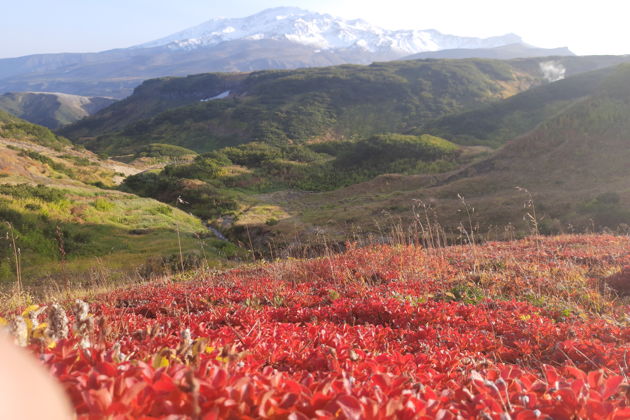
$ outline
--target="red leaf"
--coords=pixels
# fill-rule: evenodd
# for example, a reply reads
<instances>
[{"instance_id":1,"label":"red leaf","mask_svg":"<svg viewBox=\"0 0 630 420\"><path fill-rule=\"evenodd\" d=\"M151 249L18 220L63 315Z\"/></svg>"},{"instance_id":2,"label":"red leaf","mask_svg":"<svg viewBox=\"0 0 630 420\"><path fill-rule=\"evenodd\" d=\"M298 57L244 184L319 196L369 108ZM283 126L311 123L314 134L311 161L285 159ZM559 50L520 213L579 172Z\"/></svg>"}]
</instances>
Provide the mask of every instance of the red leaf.
<instances>
[{"instance_id":1,"label":"red leaf","mask_svg":"<svg viewBox=\"0 0 630 420\"><path fill-rule=\"evenodd\" d=\"M533 410L523 410L516 415L515 420L535 420L539 418Z\"/></svg>"},{"instance_id":2,"label":"red leaf","mask_svg":"<svg viewBox=\"0 0 630 420\"><path fill-rule=\"evenodd\" d=\"M214 407L212 408L211 408L209 412L208 412L204 415L203 420L218 420L222 417L220 417L220 413L218 407Z\"/></svg>"},{"instance_id":3,"label":"red leaf","mask_svg":"<svg viewBox=\"0 0 630 420\"><path fill-rule=\"evenodd\" d=\"M342 395L337 398L336 402L349 420L360 420L362 415L362 408L360 402L354 397L350 395Z\"/></svg>"},{"instance_id":4,"label":"red leaf","mask_svg":"<svg viewBox=\"0 0 630 420\"><path fill-rule=\"evenodd\" d=\"M223 369L218 369L215 374L212 380L212 383L213 387L218 388L223 388L225 385L227 381L227 372Z\"/></svg>"},{"instance_id":5,"label":"red leaf","mask_svg":"<svg viewBox=\"0 0 630 420\"><path fill-rule=\"evenodd\" d=\"M586 407L588 416L588 418L593 420L604 419L607 415L607 411L604 405L600 402L591 399L587 403Z\"/></svg>"},{"instance_id":6,"label":"red leaf","mask_svg":"<svg viewBox=\"0 0 630 420\"><path fill-rule=\"evenodd\" d=\"M95 366L95 369L101 373L111 377L115 377L117 376L119 372L118 371L114 365L106 362L97 362Z\"/></svg>"},{"instance_id":7,"label":"red leaf","mask_svg":"<svg viewBox=\"0 0 630 420\"><path fill-rule=\"evenodd\" d=\"M557 370L553 367L547 364L543 365L543 370L544 370L548 386L550 387L554 387L556 382L558 381L559 376Z\"/></svg>"},{"instance_id":8,"label":"red leaf","mask_svg":"<svg viewBox=\"0 0 630 420\"><path fill-rule=\"evenodd\" d=\"M626 407L616 411L613 415L612 420L626 420L630 419L630 407Z\"/></svg>"},{"instance_id":9,"label":"red leaf","mask_svg":"<svg viewBox=\"0 0 630 420\"><path fill-rule=\"evenodd\" d=\"M592 371L588 373L588 383L590 387L594 389L598 388L601 383L603 379L603 374L601 370L597 370L599 371Z\"/></svg>"},{"instance_id":10,"label":"red leaf","mask_svg":"<svg viewBox=\"0 0 630 420\"><path fill-rule=\"evenodd\" d=\"M281 408L285 409L289 409L290 407L294 406L298 399L298 395L297 395L293 393L286 393L282 398L278 406Z\"/></svg>"},{"instance_id":11,"label":"red leaf","mask_svg":"<svg viewBox=\"0 0 630 420\"><path fill-rule=\"evenodd\" d=\"M177 389L171 378L164 374L152 385L153 389L158 392L168 393L173 391Z\"/></svg>"},{"instance_id":12,"label":"red leaf","mask_svg":"<svg viewBox=\"0 0 630 420\"><path fill-rule=\"evenodd\" d=\"M377 374L379 375L374 375L372 378L373 382L384 390L387 390L389 387L389 383L388 379L385 375Z\"/></svg>"},{"instance_id":13,"label":"red leaf","mask_svg":"<svg viewBox=\"0 0 630 420\"><path fill-rule=\"evenodd\" d=\"M618 392L620 388L619 387L624 379L622 376L610 376L606 382L604 389L602 393L602 400L606 400Z\"/></svg>"},{"instance_id":14,"label":"red leaf","mask_svg":"<svg viewBox=\"0 0 630 420\"><path fill-rule=\"evenodd\" d=\"M91 402L97 405L101 413L105 413L107 409L112 403L112 395L106 388L101 388L97 390L89 390L88 393L90 396Z\"/></svg>"}]
</instances>

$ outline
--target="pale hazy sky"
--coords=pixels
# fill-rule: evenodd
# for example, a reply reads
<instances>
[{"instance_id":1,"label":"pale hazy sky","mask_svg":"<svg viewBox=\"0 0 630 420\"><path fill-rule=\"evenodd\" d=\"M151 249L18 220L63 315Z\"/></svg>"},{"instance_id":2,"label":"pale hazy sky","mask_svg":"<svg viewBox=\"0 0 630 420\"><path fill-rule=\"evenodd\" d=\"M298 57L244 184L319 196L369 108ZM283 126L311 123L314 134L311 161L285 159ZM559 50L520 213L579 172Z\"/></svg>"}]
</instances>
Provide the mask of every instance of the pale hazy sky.
<instances>
[{"instance_id":1,"label":"pale hazy sky","mask_svg":"<svg viewBox=\"0 0 630 420\"><path fill-rule=\"evenodd\" d=\"M4 0L0 30L0 57L13 57L37 53L93 51L125 47L156 39L216 17L244 17L270 7L294 6L348 18L359 18L388 29L435 29L448 34L485 37L513 32L519 35L528 43L546 48L567 46L578 54L630 54L630 0L526 0L522 1L500 0L394 0L379 1L357 0L77 0Z\"/></svg>"}]
</instances>

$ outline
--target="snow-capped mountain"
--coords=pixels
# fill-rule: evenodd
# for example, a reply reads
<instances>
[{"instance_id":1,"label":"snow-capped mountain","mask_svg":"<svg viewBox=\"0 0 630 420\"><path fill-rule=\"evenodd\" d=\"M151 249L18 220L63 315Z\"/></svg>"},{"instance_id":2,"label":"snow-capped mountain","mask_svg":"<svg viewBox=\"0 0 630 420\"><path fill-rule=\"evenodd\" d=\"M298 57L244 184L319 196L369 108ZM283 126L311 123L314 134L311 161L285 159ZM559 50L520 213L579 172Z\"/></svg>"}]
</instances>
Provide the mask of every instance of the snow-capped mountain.
<instances>
[{"instance_id":1,"label":"snow-capped mountain","mask_svg":"<svg viewBox=\"0 0 630 420\"><path fill-rule=\"evenodd\" d=\"M517 35L511 34L483 39L442 34L435 30L387 30L370 24L362 20L346 20L329 15L312 12L298 8L281 7L266 10L245 18L225 18L213 19L202 24L154 41L137 46L142 48L166 46L172 49L192 49L216 45L226 41L243 40L260 40L267 39L289 41L324 50L334 50L356 48L374 53L387 51L401 56L428 51L463 48L490 48L523 42Z\"/></svg>"},{"instance_id":2,"label":"snow-capped mountain","mask_svg":"<svg viewBox=\"0 0 630 420\"><path fill-rule=\"evenodd\" d=\"M361 20L348 20L295 8L273 8L248 17L235 19L214 19L202 24L155 41L136 46L92 53L46 54L4 59L0 59L0 92L42 91L61 92L85 96L103 96L122 98L132 93L133 89L147 79L168 76L184 76L197 73L218 72L250 72L259 70L333 66L344 64L368 64L401 59L421 53L434 55L438 51L450 50L443 56L488 57L511 57L563 55L554 50L545 50L523 45L521 39L513 34L483 39L442 34L435 30L386 30ZM495 51L495 47L503 47L500 52Z\"/></svg>"}]
</instances>

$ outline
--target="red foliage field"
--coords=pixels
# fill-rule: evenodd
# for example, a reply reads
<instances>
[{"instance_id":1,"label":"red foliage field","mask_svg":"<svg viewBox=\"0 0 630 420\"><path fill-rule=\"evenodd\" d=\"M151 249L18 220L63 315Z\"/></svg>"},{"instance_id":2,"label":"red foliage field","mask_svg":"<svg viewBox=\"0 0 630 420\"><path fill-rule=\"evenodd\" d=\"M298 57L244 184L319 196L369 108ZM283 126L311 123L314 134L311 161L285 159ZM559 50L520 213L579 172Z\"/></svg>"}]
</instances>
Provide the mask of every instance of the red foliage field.
<instances>
[{"instance_id":1,"label":"red foliage field","mask_svg":"<svg viewBox=\"0 0 630 420\"><path fill-rule=\"evenodd\" d=\"M200 275L194 281L153 284L115 291L90 302L90 315L79 319L66 338L52 339L51 325L30 327L29 346L65 387L80 419L152 419L156 418L229 419L244 418L303 419L546 419L630 419L630 386L629 382L630 322L628 301L618 297L606 282L630 265L630 238L609 236L566 236L428 250L413 246L350 248L345 254L304 261L279 261L217 274Z\"/></svg>"}]
</instances>

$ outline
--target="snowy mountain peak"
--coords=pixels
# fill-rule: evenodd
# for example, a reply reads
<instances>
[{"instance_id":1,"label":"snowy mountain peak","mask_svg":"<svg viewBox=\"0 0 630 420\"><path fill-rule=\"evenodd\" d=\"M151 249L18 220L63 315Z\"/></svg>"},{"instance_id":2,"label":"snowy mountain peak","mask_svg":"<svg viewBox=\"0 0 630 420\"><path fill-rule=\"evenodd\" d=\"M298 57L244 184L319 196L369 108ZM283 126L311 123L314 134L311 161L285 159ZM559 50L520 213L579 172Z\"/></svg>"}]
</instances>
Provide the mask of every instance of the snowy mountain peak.
<instances>
[{"instance_id":1,"label":"snowy mountain peak","mask_svg":"<svg viewBox=\"0 0 630 420\"><path fill-rule=\"evenodd\" d=\"M519 36L512 34L484 39L441 34L435 30L385 30L360 19L346 20L326 14L317 13L294 7L280 7L264 10L246 18L220 18L210 20L202 24L154 41L137 46L146 48L150 47L167 46L173 49L192 49L219 44L226 41L241 40L259 40L263 39L284 40L325 50L356 48L372 52L390 52L401 56L420 52L459 48L489 48L522 42Z\"/></svg>"},{"instance_id":2,"label":"snowy mountain peak","mask_svg":"<svg viewBox=\"0 0 630 420\"><path fill-rule=\"evenodd\" d=\"M293 16L305 16L313 13L301 8L297 7L277 7L266 9L250 17L259 17L268 15L279 18Z\"/></svg>"}]
</instances>

